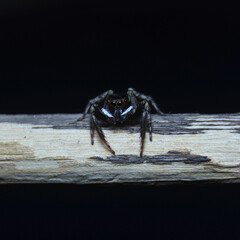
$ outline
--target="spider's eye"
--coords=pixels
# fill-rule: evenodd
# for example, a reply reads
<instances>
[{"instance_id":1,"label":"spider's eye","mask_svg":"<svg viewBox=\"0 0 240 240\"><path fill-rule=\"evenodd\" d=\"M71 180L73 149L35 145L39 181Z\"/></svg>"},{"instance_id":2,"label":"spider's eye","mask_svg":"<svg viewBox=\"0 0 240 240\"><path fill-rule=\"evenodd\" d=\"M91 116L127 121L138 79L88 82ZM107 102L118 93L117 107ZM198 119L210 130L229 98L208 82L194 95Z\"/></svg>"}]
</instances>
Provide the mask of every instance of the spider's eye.
<instances>
[{"instance_id":1,"label":"spider's eye","mask_svg":"<svg viewBox=\"0 0 240 240\"><path fill-rule=\"evenodd\" d=\"M119 106L123 105L122 104L122 101L118 101L117 104Z\"/></svg>"}]
</instances>

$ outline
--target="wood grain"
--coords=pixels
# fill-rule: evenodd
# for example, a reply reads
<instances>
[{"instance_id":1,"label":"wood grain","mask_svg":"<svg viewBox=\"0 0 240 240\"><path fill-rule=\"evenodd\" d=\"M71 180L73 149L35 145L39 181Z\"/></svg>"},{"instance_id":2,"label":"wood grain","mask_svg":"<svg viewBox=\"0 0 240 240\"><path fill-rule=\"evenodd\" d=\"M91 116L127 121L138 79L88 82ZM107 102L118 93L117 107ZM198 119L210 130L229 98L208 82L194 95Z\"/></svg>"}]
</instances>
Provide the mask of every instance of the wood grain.
<instances>
[{"instance_id":1,"label":"wood grain","mask_svg":"<svg viewBox=\"0 0 240 240\"><path fill-rule=\"evenodd\" d=\"M113 183L166 184L201 181L208 182L240 182L240 113L232 114L205 115L197 114L167 114L162 117L153 114L153 142L149 141L147 133L145 144L144 155L141 159L139 153L140 149L139 124L127 125L119 127L109 126L103 126L104 132L109 143L115 151L117 155L112 155L101 142L96 133L95 138L95 145L90 144L89 117L80 122L73 122L81 115L77 114L22 115L0 115L0 183L73 183L80 184Z\"/></svg>"}]
</instances>

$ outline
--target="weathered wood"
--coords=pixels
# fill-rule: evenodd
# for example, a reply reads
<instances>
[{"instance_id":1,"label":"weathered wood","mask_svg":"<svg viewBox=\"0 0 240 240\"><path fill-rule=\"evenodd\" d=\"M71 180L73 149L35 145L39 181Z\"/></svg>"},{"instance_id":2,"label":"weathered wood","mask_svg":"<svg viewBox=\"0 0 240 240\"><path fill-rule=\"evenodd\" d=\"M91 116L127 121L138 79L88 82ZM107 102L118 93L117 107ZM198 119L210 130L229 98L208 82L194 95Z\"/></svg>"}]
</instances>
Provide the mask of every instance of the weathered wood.
<instances>
[{"instance_id":1,"label":"weathered wood","mask_svg":"<svg viewBox=\"0 0 240 240\"><path fill-rule=\"evenodd\" d=\"M144 156L139 158L140 141L138 124L119 127L107 126L103 127L107 139L116 153L115 157L110 153L95 134L95 145L90 144L89 120L88 116L84 121L72 123L80 116L76 114L28 115L0 115L0 183L75 183L79 184L100 183L137 183L164 184L201 181L213 182L240 182L240 113L234 114L202 115L198 114L167 114L162 117L153 114L153 142L149 142L147 133L145 144Z\"/></svg>"}]
</instances>

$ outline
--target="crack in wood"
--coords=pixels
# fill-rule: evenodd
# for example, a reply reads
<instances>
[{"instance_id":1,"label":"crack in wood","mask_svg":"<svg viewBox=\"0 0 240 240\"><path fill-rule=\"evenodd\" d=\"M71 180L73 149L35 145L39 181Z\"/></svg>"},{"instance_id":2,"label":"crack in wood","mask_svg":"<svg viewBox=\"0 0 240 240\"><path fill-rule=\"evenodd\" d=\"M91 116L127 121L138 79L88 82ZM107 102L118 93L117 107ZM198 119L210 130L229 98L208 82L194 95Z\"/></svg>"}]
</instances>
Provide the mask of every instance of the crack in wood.
<instances>
[{"instance_id":1,"label":"crack in wood","mask_svg":"<svg viewBox=\"0 0 240 240\"><path fill-rule=\"evenodd\" d=\"M166 165L174 163L176 163L195 164L199 164L211 161L207 156L196 155L185 152L174 151L170 151L166 154L150 156L144 156L141 158L135 155L120 155L108 156L107 158L103 158L95 156L90 158L92 160L106 162L110 162L114 164L144 164L144 163L160 165Z\"/></svg>"}]
</instances>

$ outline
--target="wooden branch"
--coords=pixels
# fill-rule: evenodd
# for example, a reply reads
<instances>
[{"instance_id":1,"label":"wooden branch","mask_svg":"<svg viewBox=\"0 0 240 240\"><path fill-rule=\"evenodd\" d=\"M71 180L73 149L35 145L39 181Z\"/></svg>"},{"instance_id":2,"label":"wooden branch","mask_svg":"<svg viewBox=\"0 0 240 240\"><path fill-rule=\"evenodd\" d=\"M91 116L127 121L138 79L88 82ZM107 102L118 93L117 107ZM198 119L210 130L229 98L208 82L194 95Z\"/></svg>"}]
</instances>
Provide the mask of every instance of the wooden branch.
<instances>
[{"instance_id":1,"label":"wooden branch","mask_svg":"<svg viewBox=\"0 0 240 240\"><path fill-rule=\"evenodd\" d=\"M162 117L153 114L153 142L149 142L147 133L145 143L144 156L140 159L139 154L140 148L139 125L116 127L103 127L107 139L117 155L112 155L102 143L96 133L94 146L90 144L89 118L81 122L71 123L80 116L76 114L29 115L0 115L0 183L75 183L79 184L100 183L139 183L164 184L201 181L212 182L240 182L240 114L232 114L205 115L195 114L168 114Z\"/></svg>"}]
</instances>

